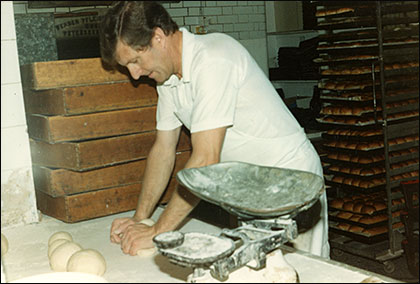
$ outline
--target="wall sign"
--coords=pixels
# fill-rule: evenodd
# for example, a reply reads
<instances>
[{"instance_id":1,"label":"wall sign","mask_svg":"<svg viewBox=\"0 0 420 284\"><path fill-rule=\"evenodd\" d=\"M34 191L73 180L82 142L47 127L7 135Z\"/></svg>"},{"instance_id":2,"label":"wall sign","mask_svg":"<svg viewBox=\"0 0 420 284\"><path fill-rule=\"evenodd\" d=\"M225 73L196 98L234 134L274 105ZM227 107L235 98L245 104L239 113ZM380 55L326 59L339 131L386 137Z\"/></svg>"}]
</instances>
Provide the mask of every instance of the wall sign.
<instances>
[{"instance_id":1,"label":"wall sign","mask_svg":"<svg viewBox=\"0 0 420 284\"><path fill-rule=\"evenodd\" d=\"M98 12L85 13L67 14L63 14L60 16L56 16L54 20L54 25L55 29L56 39L86 38L97 37L99 36L99 25L103 17L104 11L102 13Z\"/></svg>"}]
</instances>

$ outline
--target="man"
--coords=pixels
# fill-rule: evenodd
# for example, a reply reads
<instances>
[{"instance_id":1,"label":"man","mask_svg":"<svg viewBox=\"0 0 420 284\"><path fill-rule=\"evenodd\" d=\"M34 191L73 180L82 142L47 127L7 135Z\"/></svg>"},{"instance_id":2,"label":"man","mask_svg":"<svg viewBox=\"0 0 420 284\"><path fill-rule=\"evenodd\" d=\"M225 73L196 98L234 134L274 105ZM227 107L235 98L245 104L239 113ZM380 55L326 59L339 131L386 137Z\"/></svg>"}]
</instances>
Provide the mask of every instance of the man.
<instances>
[{"instance_id":1,"label":"man","mask_svg":"<svg viewBox=\"0 0 420 284\"><path fill-rule=\"evenodd\" d=\"M167 184L174 166L176 148L182 124L191 131L192 154L184 168L200 167L224 161L239 161L261 165L297 169L307 171L323 176L319 157L302 129L287 108L266 76L243 46L229 36L219 33L204 35L195 35L182 28L180 29L161 5L153 2L141 2L129 1L118 3L109 10L101 25L101 57L107 64L126 66L134 80L146 75L157 82L158 99L157 114L157 136L148 156L143 185L134 217L115 219L111 227L111 241L120 244L124 253L135 255L138 249L153 247L152 237L160 233L176 229L200 200L181 186L176 190L167 206L154 226L150 227L137 222L150 217ZM298 237L295 247L329 258L326 194L321 197L322 210L313 215L315 226Z\"/></svg>"}]
</instances>

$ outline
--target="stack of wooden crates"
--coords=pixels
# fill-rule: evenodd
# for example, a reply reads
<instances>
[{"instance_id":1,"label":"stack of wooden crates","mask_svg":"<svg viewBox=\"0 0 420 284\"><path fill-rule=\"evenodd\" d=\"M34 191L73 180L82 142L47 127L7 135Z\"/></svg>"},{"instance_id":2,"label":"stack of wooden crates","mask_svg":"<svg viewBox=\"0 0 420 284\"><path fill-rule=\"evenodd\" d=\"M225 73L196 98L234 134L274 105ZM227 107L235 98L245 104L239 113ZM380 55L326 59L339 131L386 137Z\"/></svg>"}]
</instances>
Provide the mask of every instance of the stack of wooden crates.
<instances>
[{"instance_id":1,"label":"stack of wooden crates","mask_svg":"<svg viewBox=\"0 0 420 284\"><path fill-rule=\"evenodd\" d=\"M102 66L100 58L64 60L45 62L39 62L21 66L22 80L33 167L34 179L38 209L45 214L66 222L71 223L135 209L141 189L147 155L155 139L155 119L157 95L153 81L131 82L129 75L116 71L108 71ZM167 203L176 185L175 173L182 169L190 155L191 145L189 136L183 130L178 146L175 170L160 203Z\"/></svg>"}]
</instances>

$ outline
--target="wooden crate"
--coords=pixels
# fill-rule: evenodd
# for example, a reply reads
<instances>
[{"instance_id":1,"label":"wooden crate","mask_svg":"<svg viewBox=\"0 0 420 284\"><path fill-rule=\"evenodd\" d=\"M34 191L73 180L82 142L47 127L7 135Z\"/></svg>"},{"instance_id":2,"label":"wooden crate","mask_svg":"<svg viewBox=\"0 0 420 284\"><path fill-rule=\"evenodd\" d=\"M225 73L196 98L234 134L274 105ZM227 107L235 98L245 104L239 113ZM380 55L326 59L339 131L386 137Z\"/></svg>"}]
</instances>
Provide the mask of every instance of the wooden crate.
<instances>
[{"instance_id":1,"label":"wooden crate","mask_svg":"<svg viewBox=\"0 0 420 284\"><path fill-rule=\"evenodd\" d=\"M77 171L83 171L146 158L155 139L156 131L141 133L94 140L75 142L67 142L51 144L46 142L30 139L30 145L32 161L33 164L47 167L67 169ZM186 151L191 150L191 146L190 139L185 132L181 132L180 140L177 147L177 151Z\"/></svg>"},{"instance_id":2,"label":"wooden crate","mask_svg":"<svg viewBox=\"0 0 420 284\"><path fill-rule=\"evenodd\" d=\"M36 193L38 207L43 213L67 222L75 222L135 209L146 164L146 158L154 142L156 134L155 128L157 96L155 81L149 79L131 80L127 71L110 71L103 68L100 58L91 58L32 63L21 67L22 81ZM177 147L178 154L174 174L184 166L190 154L191 146L189 135L184 129ZM160 202L168 202L176 183L173 176L167 190Z\"/></svg>"},{"instance_id":3,"label":"wooden crate","mask_svg":"<svg viewBox=\"0 0 420 284\"><path fill-rule=\"evenodd\" d=\"M43 90L34 90L26 88L23 89L26 114L59 115L63 116L83 114L95 112L141 107L149 106L153 106L157 104L157 95L154 81L143 80L140 84L135 85L130 82L110 83L106 84L66 87L57 87L53 89Z\"/></svg>"},{"instance_id":4,"label":"wooden crate","mask_svg":"<svg viewBox=\"0 0 420 284\"><path fill-rule=\"evenodd\" d=\"M72 223L113 214L133 210L136 208L142 183L133 184L93 191L57 197L53 197L40 190L36 190L37 208L44 214L58 219L68 223ZM164 195L159 202L164 203L168 202L177 184L175 178L172 178L168 186Z\"/></svg>"},{"instance_id":5,"label":"wooden crate","mask_svg":"<svg viewBox=\"0 0 420 284\"><path fill-rule=\"evenodd\" d=\"M86 85L90 85L120 82L130 82L130 76L126 70L117 71L104 69L100 58L90 58L86 59L76 59L41 62L37 62L20 66L22 82L23 88L34 90L39 90L52 89L62 87L70 87Z\"/></svg>"},{"instance_id":6,"label":"wooden crate","mask_svg":"<svg viewBox=\"0 0 420 284\"><path fill-rule=\"evenodd\" d=\"M75 194L85 192L101 189L136 183L143 181L143 177L146 164L146 159L135 161L83 172L79 172L62 169L57 169L34 165L33 170L36 189L45 193L52 197L56 197ZM190 156L190 151L186 151L177 153L173 176L183 168Z\"/></svg>"},{"instance_id":7,"label":"wooden crate","mask_svg":"<svg viewBox=\"0 0 420 284\"><path fill-rule=\"evenodd\" d=\"M69 141L78 141L90 139L145 132L151 131L155 131L156 120L155 118L156 110L155 106L103 112L72 116L50 116L34 114L27 116L28 132L31 138L44 141L49 143L53 143Z\"/></svg>"}]
</instances>

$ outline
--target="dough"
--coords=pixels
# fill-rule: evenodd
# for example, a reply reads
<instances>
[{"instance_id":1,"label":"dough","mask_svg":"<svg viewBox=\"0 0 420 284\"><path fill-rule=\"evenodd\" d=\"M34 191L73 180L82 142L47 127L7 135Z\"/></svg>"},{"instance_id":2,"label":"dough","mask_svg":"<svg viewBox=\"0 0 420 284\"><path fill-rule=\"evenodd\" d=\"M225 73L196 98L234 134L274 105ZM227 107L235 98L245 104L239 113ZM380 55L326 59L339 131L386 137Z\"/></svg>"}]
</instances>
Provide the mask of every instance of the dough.
<instances>
[{"instance_id":1,"label":"dough","mask_svg":"<svg viewBox=\"0 0 420 284\"><path fill-rule=\"evenodd\" d=\"M148 257L153 255L157 251L156 247L152 247L154 248L141 249L137 251L137 255L141 257ZM144 219L139 222L139 224L144 224L148 226L152 226L155 224L154 220L150 219Z\"/></svg>"},{"instance_id":2,"label":"dough","mask_svg":"<svg viewBox=\"0 0 420 284\"><path fill-rule=\"evenodd\" d=\"M50 246L49 244L48 252L48 256L50 259L51 255L56 248L62 244L66 242L70 242L69 240L65 239L58 239L54 241L53 241Z\"/></svg>"},{"instance_id":3,"label":"dough","mask_svg":"<svg viewBox=\"0 0 420 284\"><path fill-rule=\"evenodd\" d=\"M1 233L1 254L2 256L6 254L8 250L9 244L8 246L8 241L6 237L6 236Z\"/></svg>"},{"instance_id":4,"label":"dough","mask_svg":"<svg viewBox=\"0 0 420 284\"><path fill-rule=\"evenodd\" d=\"M57 247L52 253L50 259L50 265L51 269L57 272L66 272L67 267L67 263L71 256L76 252L82 250L82 248L80 245L73 242L64 242L64 243Z\"/></svg>"},{"instance_id":5,"label":"dough","mask_svg":"<svg viewBox=\"0 0 420 284\"><path fill-rule=\"evenodd\" d=\"M86 249L75 252L68 261L67 266L67 272L80 272L93 274L101 276L105 273L106 269L106 263L104 258L97 250L91 249Z\"/></svg>"},{"instance_id":6,"label":"dough","mask_svg":"<svg viewBox=\"0 0 420 284\"><path fill-rule=\"evenodd\" d=\"M70 233L64 231L60 231L55 233L49 238L48 245L49 247L52 243L53 242L58 239L66 239L70 241L73 241L73 239Z\"/></svg>"}]
</instances>

